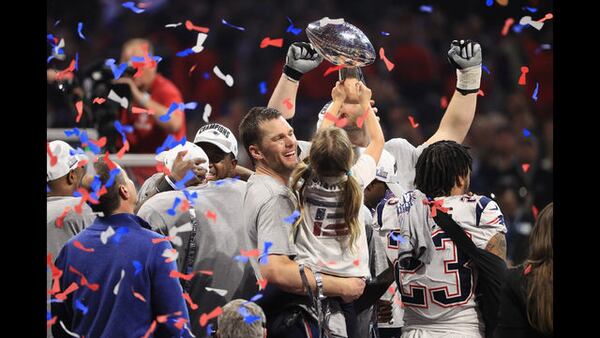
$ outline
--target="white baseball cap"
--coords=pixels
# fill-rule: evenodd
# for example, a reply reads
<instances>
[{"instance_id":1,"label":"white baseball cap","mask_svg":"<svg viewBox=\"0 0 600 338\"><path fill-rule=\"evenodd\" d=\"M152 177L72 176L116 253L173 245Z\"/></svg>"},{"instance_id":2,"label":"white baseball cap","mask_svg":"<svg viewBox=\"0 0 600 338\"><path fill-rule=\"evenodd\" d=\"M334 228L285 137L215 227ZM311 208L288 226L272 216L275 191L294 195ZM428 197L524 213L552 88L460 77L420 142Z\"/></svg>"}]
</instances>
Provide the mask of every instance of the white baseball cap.
<instances>
[{"instance_id":1,"label":"white baseball cap","mask_svg":"<svg viewBox=\"0 0 600 338\"><path fill-rule=\"evenodd\" d=\"M78 153L66 142L60 140L50 141L49 144L50 151L53 157L51 157L47 152L47 182L55 180L68 174L72 170L76 168L84 160L88 161L88 157L84 154ZM52 165L52 158L56 157L56 163Z\"/></svg>"},{"instance_id":2,"label":"white baseball cap","mask_svg":"<svg viewBox=\"0 0 600 338\"><path fill-rule=\"evenodd\" d=\"M187 152L183 158L183 160L198 159L205 159L206 162L202 163L200 166L204 168L208 173L209 167L209 160L207 155L202 149L202 148L195 144L190 142L186 142L184 146L180 144L173 148L169 150L164 151L156 155L155 159L160 162L161 162L170 170L171 170L178 153L182 151L187 150Z\"/></svg>"},{"instance_id":3,"label":"white baseball cap","mask_svg":"<svg viewBox=\"0 0 600 338\"><path fill-rule=\"evenodd\" d=\"M199 129L195 137L194 142L196 144L200 142L205 142L210 143L220 148L223 152L228 153L232 153L235 159L237 158L238 152L238 146L237 141L234 135L231 130L224 126L220 124L216 123L212 123L204 126Z\"/></svg>"}]
</instances>

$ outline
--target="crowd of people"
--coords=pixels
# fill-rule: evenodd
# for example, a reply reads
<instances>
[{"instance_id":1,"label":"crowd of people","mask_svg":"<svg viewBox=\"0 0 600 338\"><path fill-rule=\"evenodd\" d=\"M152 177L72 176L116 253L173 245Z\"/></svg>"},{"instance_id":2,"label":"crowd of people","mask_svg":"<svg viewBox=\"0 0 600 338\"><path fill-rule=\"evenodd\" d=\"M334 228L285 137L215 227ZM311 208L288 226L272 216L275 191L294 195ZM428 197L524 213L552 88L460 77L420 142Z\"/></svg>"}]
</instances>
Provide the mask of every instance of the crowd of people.
<instances>
[{"instance_id":1,"label":"crowd of people","mask_svg":"<svg viewBox=\"0 0 600 338\"><path fill-rule=\"evenodd\" d=\"M395 68L390 73L381 62L332 79L322 75L330 66L308 42L293 42L279 61L272 50L251 47L252 37L283 34L276 19L266 28L238 14L249 5L193 5L157 2L147 8L147 15L161 18L158 31L144 19L120 20L119 8L107 6L86 37L99 43L78 55L82 61L119 41L119 63L132 74L110 82L123 91L105 98L127 95L140 114L117 102L113 150L94 158L61 140L48 142L48 286L48 336L125 337L133 336L306 337L503 337L552 336L552 106L551 47L551 29L534 32L526 27L505 37L490 38L490 24L477 15L456 14L449 30L442 29L452 12L441 5L428 14L402 5L390 7L375 26L357 8L343 10L336 0L322 4L329 10L339 9L372 38L373 46L383 46ZM165 25L180 20L184 9L193 9L194 25L219 16L246 29L211 29L208 35L219 35L203 51L184 58L172 56L184 49L189 29L167 33ZM49 127L94 127L94 117L75 111L51 91L66 78L56 63L49 71ZM118 164L119 153L156 153L157 167L128 169ZM101 34L106 25L119 24L149 38L121 41ZM292 5L295 25L320 19L313 8L302 14ZM231 89L211 71L215 65L234 76L236 85ZM49 16L49 29L73 46L74 40ZM522 65L529 65L526 84L518 85ZM202 112L207 102L213 107L207 124ZM275 6L268 2L251 10L263 12ZM94 173L86 173L85 162L93 162ZM257 90L261 81L266 81L266 92ZM433 25L426 30L418 30L425 22ZM85 97L74 90L78 101Z\"/></svg>"}]
</instances>

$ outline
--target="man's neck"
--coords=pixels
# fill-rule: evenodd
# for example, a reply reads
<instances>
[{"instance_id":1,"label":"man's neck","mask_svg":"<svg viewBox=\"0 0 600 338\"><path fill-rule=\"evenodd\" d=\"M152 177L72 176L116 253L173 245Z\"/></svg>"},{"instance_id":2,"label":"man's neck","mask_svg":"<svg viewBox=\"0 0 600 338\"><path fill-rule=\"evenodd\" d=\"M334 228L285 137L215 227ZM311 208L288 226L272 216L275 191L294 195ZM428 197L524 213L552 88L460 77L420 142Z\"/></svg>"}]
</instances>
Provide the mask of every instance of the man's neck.
<instances>
[{"instance_id":1,"label":"man's neck","mask_svg":"<svg viewBox=\"0 0 600 338\"><path fill-rule=\"evenodd\" d=\"M130 214L134 214L134 207L129 205L124 205L122 201L121 204L117 209L113 210L115 211L111 215L123 213Z\"/></svg>"},{"instance_id":2,"label":"man's neck","mask_svg":"<svg viewBox=\"0 0 600 338\"><path fill-rule=\"evenodd\" d=\"M47 193L47 197L51 197L68 196L73 196L74 190L70 188L62 187L56 187L53 189L51 188L50 192Z\"/></svg>"},{"instance_id":3,"label":"man's neck","mask_svg":"<svg viewBox=\"0 0 600 338\"><path fill-rule=\"evenodd\" d=\"M271 168L258 163L255 170L256 174L266 175L271 177L278 181L279 182L284 185L287 185L290 177L290 174L279 173L274 170Z\"/></svg>"}]
</instances>

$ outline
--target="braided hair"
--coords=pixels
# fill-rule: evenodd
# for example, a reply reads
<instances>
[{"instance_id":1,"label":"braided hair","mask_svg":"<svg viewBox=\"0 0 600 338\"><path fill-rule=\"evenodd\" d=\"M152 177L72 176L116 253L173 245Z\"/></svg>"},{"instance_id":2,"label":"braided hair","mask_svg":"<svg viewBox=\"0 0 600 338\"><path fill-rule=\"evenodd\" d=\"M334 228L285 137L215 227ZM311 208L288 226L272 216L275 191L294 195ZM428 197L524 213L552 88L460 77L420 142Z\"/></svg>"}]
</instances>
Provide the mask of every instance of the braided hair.
<instances>
[{"instance_id":1,"label":"braided hair","mask_svg":"<svg viewBox=\"0 0 600 338\"><path fill-rule=\"evenodd\" d=\"M449 196L453 187L460 184L460 178L468 177L472 167L472 159L468 152L469 148L453 141L439 141L427 146L419 157L416 164L415 187L430 197Z\"/></svg>"}]
</instances>

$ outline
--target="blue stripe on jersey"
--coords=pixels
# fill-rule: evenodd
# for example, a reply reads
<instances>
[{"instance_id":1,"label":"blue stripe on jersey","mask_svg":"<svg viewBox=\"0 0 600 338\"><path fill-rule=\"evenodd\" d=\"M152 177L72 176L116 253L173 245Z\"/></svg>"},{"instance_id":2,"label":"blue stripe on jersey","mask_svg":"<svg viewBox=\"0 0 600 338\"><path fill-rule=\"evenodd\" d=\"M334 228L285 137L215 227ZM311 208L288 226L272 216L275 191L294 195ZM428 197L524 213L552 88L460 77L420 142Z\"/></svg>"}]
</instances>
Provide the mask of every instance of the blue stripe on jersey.
<instances>
[{"instance_id":1,"label":"blue stripe on jersey","mask_svg":"<svg viewBox=\"0 0 600 338\"><path fill-rule=\"evenodd\" d=\"M482 212L483 212L488 204L492 201L489 197L485 196L482 196L479 200L476 206L476 226L479 226Z\"/></svg>"}]
</instances>

